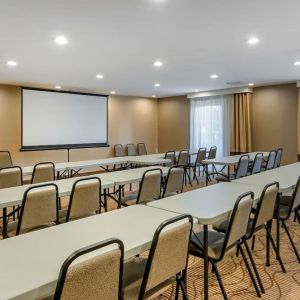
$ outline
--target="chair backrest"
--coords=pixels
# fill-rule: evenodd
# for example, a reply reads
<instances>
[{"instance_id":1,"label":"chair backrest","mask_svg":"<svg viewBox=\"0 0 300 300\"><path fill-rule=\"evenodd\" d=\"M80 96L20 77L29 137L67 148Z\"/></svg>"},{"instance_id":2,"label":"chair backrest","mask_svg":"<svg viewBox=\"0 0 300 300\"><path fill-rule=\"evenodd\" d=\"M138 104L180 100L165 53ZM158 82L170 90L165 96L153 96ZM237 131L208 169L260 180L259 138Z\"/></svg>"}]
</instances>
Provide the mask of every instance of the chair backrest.
<instances>
[{"instance_id":1,"label":"chair backrest","mask_svg":"<svg viewBox=\"0 0 300 300\"><path fill-rule=\"evenodd\" d=\"M138 155L147 155L147 151L146 146L144 143L138 143L137 148L138 146Z\"/></svg>"},{"instance_id":2,"label":"chair backrest","mask_svg":"<svg viewBox=\"0 0 300 300\"><path fill-rule=\"evenodd\" d=\"M217 148L216 146L212 146L209 151L208 158L209 159L214 159L216 158Z\"/></svg>"},{"instance_id":3,"label":"chair backrest","mask_svg":"<svg viewBox=\"0 0 300 300\"><path fill-rule=\"evenodd\" d=\"M258 203L253 221L251 230L248 237L248 238L253 236L255 229L261 226L269 221L273 219L274 213L274 212L276 205L277 197L279 189L279 183L277 182L273 182L266 185L263 190Z\"/></svg>"},{"instance_id":4,"label":"chair backrest","mask_svg":"<svg viewBox=\"0 0 300 300\"><path fill-rule=\"evenodd\" d=\"M289 218L291 213L294 210L292 209L299 208L300 206L300 175L297 181L296 185L293 191L291 205L290 203L289 212L287 218L287 219Z\"/></svg>"},{"instance_id":5,"label":"chair backrest","mask_svg":"<svg viewBox=\"0 0 300 300\"><path fill-rule=\"evenodd\" d=\"M169 159L170 161L169 163L165 163L164 166L171 167L175 165L176 163L176 156L175 151L169 151L165 153L165 159Z\"/></svg>"},{"instance_id":6,"label":"chair backrest","mask_svg":"<svg viewBox=\"0 0 300 300\"><path fill-rule=\"evenodd\" d=\"M249 155L242 155L239 160L237 168L235 174L235 179L236 179L247 176L248 171L249 159Z\"/></svg>"},{"instance_id":7,"label":"chair backrest","mask_svg":"<svg viewBox=\"0 0 300 300\"><path fill-rule=\"evenodd\" d=\"M158 199L161 197L161 192L162 174L162 170L158 168L154 169L152 169L145 171L142 177L137 199L137 204L140 203L144 203Z\"/></svg>"},{"instance_id":8,"label":"chair backrest","mask_svg":"<svg viewBox=\"0 0 300 300\"><path fill-rule=\"evenodd\" d=\"M182 191L184 182L184 168L181 166L174 166L169 169L168 174L166 181L166 185L163 194L163 198L167 195L171 193L177 193Z\"/></svg>"},{"instance_id":9,"label":"chair backrest","mask_svg":"<svg viewBox=\"0 0 300 300\"><path fill-rule=\"evenodd\" d=\"M142 282L138 300L142 300L147 292L179 273L187 269L188 257L188 252L191 236L193 221L192 215L182 215L164 222L159 226L154 235Z\"/></svg>"},{"instance_id":10,"label":"chair backrest","mask_svg":"<svg viewBox=\"0 0 300 300\"><path fill-rule=\"evenodd\" d=\"M8 188L22 185L22 170L20 167L16 166L17 167L8 167L0 169L0 189L4 188Z\"/></svg>"},{"instance_id":11,"label":"chair backrest","mask_svg":"<svg viewBox=\"0 0 300 300\"><path fill-rule=\"evenodd\" d=\"M71 219L84 217L90 214L95 213L100 210L101 185L101 180L97 177L88 177L90 178L85 178L77 180L73 185L66 218L66 221L69 221Z\"/></svg>"},{"instance_id":12,"label":"chair backrest","mask_svg":"<svg viewBox=\"0 0 300 300\"><path fill-rule=\"evenodd\" d=\"M276 152L277 151L274 150L270 151L267 162L266 169L267 170L273 169L275 165L276 153Z\"/></svg>"},{"instance_id":13,"label":"chair backrest","mask_svg":"<svg viewBox=\"0 0 300 300\"><path fill-rule=\"evenodd\" d=\"M179 152L179 154L177 164L180 165L184 166L188 166L189 162L189 151L187 150L183 150Z\"/></svg>"},{"instance_id":14,"label":"chair backrest","mask_svg":"<svg viewBox=\"0 0 300 300\"><path fill-rule=\"evenodd\" d=\"M227 249L237 244L237 242L245 237L247 233L248 225L249 220L254 197L254 192L248 192L239 196L236 201L229 220L229 224L226 233L222 251L221 250L220 260L223 257Z\"/></svg>"},{"instance_id":15,"label":"chair backrest","mask_svg":"<svg viewBox=\"0 0 300 300\"><path fill-rule=\"evenodd\" d=\"M118 144L114 145L115 158L116 157L122 157L126 155L125 150L122 144Z\"/></svg>"},{"instance_id":16,"label":"chair backrest","mask_svg":"<svg viewBox=\"0 0 300 300\"><path fill-rule=\"evenodd\" d=\"M196 164L202 164L202 161L206 159L206 148L200 148L198 151L196 160Z\"/></svg>"},{"instance_id":17,"label":"chair backrest","mask_svg":"<svg viewBox=\"0 0 300 300\"><path fill-rule=\"evenodd\" d=\"M275 162L274 164L274 168L280 167L282 157L283 151L283 149L282 148L278 148L276 152Z\"/></svg>"},{"instance_id":18,"label":"chair backrest","mask_svg":"<svg viewBox=\"0 0 300 300\"><path fill-rule=\"evenodd\" d=\"M103 241L81 249L75 252L68 257L62 265L56 287L54 298L56 300L77 300L81 299L88 300L101 299L105 300L118 299L120 300L122 296L122 282L123 274L124 252L124 246L121 240L113 238ZM76 260L81 258L85 255L89 255L92 257L74 264ZM97 255L91 255L91 252L97 252L101 252ZM114 249L103 251L101 251L108 247Z\"/></svg>"},{"instance_id":19,"label":"chair backrest","mask_svg":"<svg viewBox=\"0 0 300 300\"><path fill-rule=\"evenodd\" d=\"M18 223L16 235L20 234L25 231L30 230L36 229L40 228L44 226L55 225L58 219L58 189L56 185L52 183L42 185L34 186L27 189L24 194L21 207L20 216Z\"/></svg>"},{"instance_id":20,"label":"chair backrest","mask_svg":"<svg viewBox=\"0 0 300 300\"><path fill-rule=\"evenodd\" d=\"M255 156L254 160L253 161L251 172L252 175L258 173L262 172L261 171L262 164L263 160L263 153L257 153Z\"/></svg>"},{"instance_id":21,"label":"chair backrest","mask_svg":"<svg viewBox=\"0 0 300 300\"><path fill-rule=\"evenodd\" d=\"M0 168L9 167L11 167L13 165L10 153L9 151L0 151Z\"/></svg>"},{"instance_id":22,"label":"chair backrest","mask_svg":"<svg viewBox=\"0 0 300 300\"><path fill-rule=\"evenodd\" d=\"M44 182L53 181L55 180L55 168L54 163L50 162L42 162L44 163L39 163L34 166L31 183L40 183Z\"/></svg>"},{"instance_id":23,"label":"chair backrest","mask_svg":"<svg viewBox=\"0 0 300 300\"><path fill-rule=\"evenodd\" d=\"M137 156L137 152L134 144L127 144L127 155L130 156Z\"/></svg>"}]
</instances>

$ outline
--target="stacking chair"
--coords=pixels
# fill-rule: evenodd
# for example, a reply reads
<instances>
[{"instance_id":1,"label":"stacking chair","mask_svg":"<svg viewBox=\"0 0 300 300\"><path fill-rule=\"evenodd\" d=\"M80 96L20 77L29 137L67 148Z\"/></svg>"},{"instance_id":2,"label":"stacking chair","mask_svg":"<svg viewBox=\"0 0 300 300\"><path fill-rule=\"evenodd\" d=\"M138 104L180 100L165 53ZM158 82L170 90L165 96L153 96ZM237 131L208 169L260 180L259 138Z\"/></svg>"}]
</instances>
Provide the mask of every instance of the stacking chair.
<instances>
[{"instance_id":1,"label":"stacking chair","mask_svg":"<svg viewBox=\"0 0 300 300\"><path fill-rule=\"evenodd\" d=\"M229 181L243 177L247 176L248 171L249 159L249 155L244 155L240 156L238 164L235 173L230 175L230 179L226 174L219 173L220 175L216 177L217 182L223 181Z\"/></svg>"},{"instance_id":2,"label":"stacking chair","mask_svg":"<svg viewBox=\"0 0 300 300\"><path fill-rule=\"evenodd\" d=\"M125 150L122 144L115 144L114 147L115 157L122 157L126 155Z\"/></svg>"},{"instance_id":3,"label":"stacking chair","mask_svg":"<svg viewBox=\"0 0 300 300\"><path fill-rule=\"evenodd\" d=\"M147 151L146 146L144 143L138 143L137 147L138 149L138 155L147 155Z\"/></svg>"},{"instance_id":4,"label":"stacking chair","mask_svg":"<svg viewBox=\"0 0 300 300\"><path fill-rule=\"evenodd\" d=\"M274 164L274 168L280 167L282 157L283 151L283 149L282 148L278 148L276 152L275 162Z\"/></svg>"},{"instance_id":5,"label":"stacking chair","mask_svg":"<svg viewBox=\"0 0 300 300\"><path fill-rule=\"evenodd\" d=\"M137 156L137 152L134 144L127 144L127 155L130 156Z\"/></svg>"},{"instance_id":6,"label":"stacking chair","mask_svg":"<svg viewBox=\"0 0 300 300\"><path fill-rule=\"evenodd\" d=\"M184 168L181 166L174 166L169 169L162 197L163 198L175 195L182 192L183 188L184 180Z\"/></svg>"},{"instance_id":7,"label":"stacking chair","mask_svg":"<svg viewBox=\"0 0 300 300\"><path fill-rule=\"evenodd\" d=\"M261 230L265 229L267 236L266 259L266 263L268 267L270 264L269 243L269 239L276 254L281 267L283 272L285 273L285 269L278 250L272 237L271 232L271 225L274 214L277 198L279 187L278 182L273 182L266 185L263 190L255 210L253 210L254 216L250 218L248 226L247 234L244 242L246 250L250 259L255 274L259 284L262 292L264 293L265 291L254 260L249 245L248 247L247 240L253 239L252 248L253 250L255 238L255 234ZM219 222L214 224L213 227L214 230L225 233L228 229L229 223L229 219L224 219Z\"/></svg>"},{"instance_id":8,"label":"stacking chair","mask_svg":"<svg viewBox=\"0 0 300 300\"><path fill-rule=\"evenodd\" d=\"M257 153L255 156L255 157L251 165L252 166L248 168L251 170L249 170L251 175L258 173L262 172L261 171L263 159L263 153Z\"/></svg>"},{"instance_id":9,"label":"stacking chair","mask_svg":"<svg viewBox=\"0 0 300 300\"><path fill-rule=\"evenodd\" d=\"M107 300L115 299L122 300L122 281L123 273L124 247L123 243L118 239L109 239L78 250L69 256L62 265L56 287L54 298L50 297L55 300L94 300L96 299ZM90 255L99 250L104 250L97 255ZM82 260L85 255L89 255L89 258Z\"/></svg>"},{"instance_id":10,"label":"stacking chair","mask_svg":"<svg viewBox=\"0 0 300 300\"><path fill-rule=\"evenodd\" d=\"M55 168L54 163L50 162L42 162L44 163L39 163L34 166L31 182L32 184L36 183L40 183L44 182L53 181L55 180Z\"/></svg>"},{"instance_id":11,"label":"stacking chair","mask_svg":"<svg viewBox=\"0 0 300 300\"><path fill-rule=\"evenodd\" d=\"M274 168L275 164L276 154L277 154L275 150L271 150L273 151L270 151L267 161L266 165L264 166L263 167L264 170L270 170Z\"/></svg>"},{"instance_id":12,"label":"stacking chair","mask_svg":"<svg viewBox=\"0 0 300 300\"><path fill-rule=\"evenodd\" d=\"M208 156L207 154L207 159L214 159L216 158L217 148L216 146L212 146L209 151ZM206 165L207 170L207 174L209 177L208 179L210 180L210 175L212 175L214 177L215 174L218 174L218 170L216 168L214 164L210 165L212 166L212 173L209 174L208 169L208 165Z\"/></svg>"},{"instance_id":13,"label":"stacking chair","mask_svg":"<svg viewBox=\"0 0 300 300\"><path fill-rule=\"evenodd\" d=\"M144 172L140 185L138 192L126 196L121 199L121 204L124 206L129 206L129 205L145 203L161 198L162 171L161 169L157 168L155 169L151 169Z\"/></svg>"},{"instance_id":14,"label":"stacking chair","mask_svg":"<svg viewBox=\"0 0 300 300\"><path fill-rule=\"evenodd\" d=\"M198 151L197 155L196 160L193 164L190 164L193 170L193 180L197 179L196 180L198 184L199 182L197 176L197 167L199 170L199 177L200 175L200 169L202 166L203 170L203 176L204 174L205 168L208 166L205 164L203 164L203 160L207 159L206 158L206 148L200 148Z\"/></svg>"},{"instance_id":15,"label":"stacking chair","mask_svg":"<svg viewBox=\"0 0 300 300\"><path fill-rule=\"evenodd\" d=\"M177 161L177 165L179 165L183 166L185 174L184 179L185 186L187 184L186 179L187 177L189 181L189 184L192 186L190 175L190 162L189 151L187 150L183 150L179 152L178 160Z\"/></svg>"},{"instance_id":16,"label":"stacking chair","mask_svg":"<svg viewBox=\"0 0 300 300\"><path fill-rule=\"evenodd\" d=\"M209 262L213 265L213 270L219 283L224 299L228 299L220 274L216 264L223 260L224 256L231 251L237 246L242 255L243 260L245 264L257 294L260 298L260 292L253 274L242 247L246 238L249 219L253 202L254 195L251 191L238 197L230 216L228 227L225 233L214 231L208 231L208 252ZM204 257L204 251L203 247L204 239L204 233L201 231L194 234L191 241L190 250L190 254L202 258Z\"/></svg>"},{"instance_id":17,"label":"stacking chair","mask_svg":"<svg viewBox=\"0 0 300 300\"><path fill-rule=\"evenodd\" d=\"M186 279L188 259L188 252L191 235L193 220L192 216L188 215L181 215L164 222L158 227L154 235L150 251L148 258L140 257L128 260L124 265L123 290L123 299L126 300L139 299L137 300L151 299L163 293L170 285L176 281L175 299L178 299L180 287L184 300L188 299L186 288Z\"/></svg>"},{"instance_id":18,"label":"stacking chair","mask_svg":"<svg viewBox=\"0 0 300 300\"><path fill-rule=\"evenodd\" d=\"M171 161L168 163L164 163L164 166L169 167L171 167L175 165L176 163L176 156L175 151L169 151L165 153L165 157L163 158L168 159Z\"/></svg>"},{"instance_id":19,"label":"stacking chair","mask_svg":"<svg viewBox=\"0 0 300 300\"><path fill-rule=\"evenodd\" d=\"M23 184L23 178L22 171L21 167L16 166L14 167L10 167L0 168L0 189L13 187L20 186ZM3 220L3 222L8 222L10 216L13 216L13 220L15 220L16 211L19 215L19 205L17 208L13 205L13 210L8 215L8 220Z\"/></svg>"},{"instance_id":20,"label":"stacking chair","mask_svg":"<svg viewBox=\"0 0 300 300\"><path fill-rule=\"evenodd\" d=\"M44 228L58 224L58 189L56 185L52 183L34 186L27 189L24 194L20 211L20 215L19 220L14 222L8 223L8 232L10 233L16 230L16 235L17 235Z\"/></svg>"},{"instance_id":21,"label":"stacking chair","mask_svg":"<svg viewBox=\"0 0 300 300\"><path fill-rule=\"evenodd\" d=\"M297 181L296 185L292 194L292 196L286 196L280 195L279 202L279 217L283 227L285 231L286 232L295 254L299 263L300 263L300 258L294 242L289 230L288 226L286 223L287 221L290 217L292 212L294 211L296 217L299 223L300 223L300 217L299 213L300 203L300 176ZM276 213L275 216L273 217L276 217Z\"/></svg>"},{"instance_id":22,"label":"stacking chair","mask_svg":"<svg viewBox=\"0 0 300 300\"><path fill-rule=\"evenodd\" d=\"M60 211L60 221L64 221L69 222L68 221L77 219L82 218L93 215L101 211L101 180L97 177L88 177L90 178L85 178L77 180L73 185L69 203L67 210Z\"/></svg>"},{"instance_id":23,"label":"stacking chair","mask_svg":"<svg viewBox=\"0 0 300 300\"><path fill-rule=\"evenodd\" d=\"M0 168L9 167L11 167L13 165L10 152L8 151L0 151Z\"/></svg>"},{"instance_id":24,"label":"stacking chair","mask_svg":"<svg viewBox=\"0 0 300 300\"><path fill-rule=\"evenodd\" d=\"M10 167L0 168L0 189L4 188L8 188L22 185L22 180L23 176L22 175L22 171L21 167L15 166L14 167Z\"/></svg>"}]
</instances>

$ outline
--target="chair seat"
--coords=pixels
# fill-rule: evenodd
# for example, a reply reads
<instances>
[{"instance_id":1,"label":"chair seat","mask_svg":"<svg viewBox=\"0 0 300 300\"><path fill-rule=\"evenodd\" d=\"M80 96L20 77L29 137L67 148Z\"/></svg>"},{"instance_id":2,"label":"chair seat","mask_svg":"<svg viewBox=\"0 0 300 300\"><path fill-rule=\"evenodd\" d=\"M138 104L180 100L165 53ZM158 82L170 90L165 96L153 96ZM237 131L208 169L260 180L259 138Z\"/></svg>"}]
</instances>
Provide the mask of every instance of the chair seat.
<instances>
[{"instance_id":1,"label":"chair seat","mask_svg":"<svg viewBox=\"0 0 300 300\"><path fill-rule=\"evenodd\" d=\"M229 225L229 219L222 219L224 220L220 220L220 221L213 224L213 229L219 232L226 233L227 229ZM248 223L247 232L249 234L252 228L254 219L250 218ZM255 231L257 231L261 229L263 227L259 226Z\"/></svg>"},{"instance_id":2,"label":"chair seat","mask_svg":"<svg viewBox=\"0 0 300 300\"><path fill-rule=\"evenodd\" d=\"M222 249L224 242L225 238L225 234L220 232L214 231L208 231L208 255L211 259L216 260L220 259ZM192 239L192 243L190 245L190 253L193 255L203 257L203 250L204 238L204 233L205 232L201 231L196 234L197 238L193 235L191 241ZM194 245L195 242L197 246Z\"/></svg>"},{"instance_id":3,"label":"chair seat","mask_svg":"<svg viewBox=\"0 0 300 300\"><path fill-rule=\"evenodd\" d=\"M123 300L137 300L140 292L140 288L142 283L143 278L147 262L147 258L143 257L136 257L124 262L123 281ZM156 297L164 293L167 288L176 281L174 276L151 290L146 292L144 299L151 299Z\"/></svg>"},{"instance_id":4,"label":"chair seat","mask_svg":"<svg viewBox=\"0 0 300 300\"><path fill-rule=\"evenodd\" d=\"M125 196L125 197L122 198L121 203L127 205L132 205L136 204L138 196L138 192L134 192L130 194Z\"/></svg>"},{"instance_id":5,"label":"chair seat","mask_svg":"<svg viewBox=\"0 0 300 300\"><path fill-rule=\"evenodd\" d=\"M279 199L280 206L281 205L286 206L290 206L292 201L292 196L288 195L283 195L285 196L281 196Z\"/></svg>"},{"instance_id":6,"label":"chair seat","mask_svg":"<svg viewBox=\"0 0 300 300\"><path fill-rule=\"evenodd\" d=\"M227 182L233 180L234 180L235 176L234 178L234 174L230 174L230 177L228 178L227 174L221 173L219 173L219 175L215 177L215 180L219 182L219 181L223 182Z\"/></svg>"}]
</instances>

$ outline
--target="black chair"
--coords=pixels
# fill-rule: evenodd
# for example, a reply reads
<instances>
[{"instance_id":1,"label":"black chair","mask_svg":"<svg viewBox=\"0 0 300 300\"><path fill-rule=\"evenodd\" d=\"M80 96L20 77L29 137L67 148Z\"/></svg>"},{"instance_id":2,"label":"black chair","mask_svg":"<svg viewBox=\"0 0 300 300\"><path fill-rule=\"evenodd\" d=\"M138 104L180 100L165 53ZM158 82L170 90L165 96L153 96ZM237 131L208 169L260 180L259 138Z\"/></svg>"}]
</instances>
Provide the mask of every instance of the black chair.
<instances>
[{"instance_id":1,"label":"black chair","mask_svg":"<svg viewBox=\"0 0 300 300\"><path fill-rule=\"evenodd\" d=\"M168 167L172 167L173 166L176 164L176 156L175 151L168 151L165 153L165 157L163 158L168 159L171 161L168 163L164 163L164 166Z\"/></svg>"},{"instance_id":2,"label":"black chair","mask_svg":"<svg viewBox=\"0 0 300 300\"><path fill-rule=\"evenodd\" d=\"M271 150L273 151L270 151L266 164L261 168L264 170L270 170L274 168L275 166L275 161L277 152L275 150Z\"/></svg>"},{"instance_id":3,"label":"black chair","mask_svg":"<svg viewBox=\"0 0 300 300\"><path fill-rule=\"evenodd\" d=\"M187 150L181 150L179 153L178 159L177 161L177 165L183 166L185 174L184 181L186 186L187 183L186 180L187 177L189 181L189 183L191 186L192 188L192 184L190 174L190 160L189 151Z\"/></svg>"},{"instance_id":4,"label":"black chair","mask_svg":"<svg viewBox=\"0 0 300 300\"><path fill-rule=\"evenodd\" d=\"M60 300L101 299L104 294L106 299L122 299L123 264L124 262L124 246L121 240L114 238L112 238L83 248L76 251L66 259L61 268L54 296L54 300ZM106 247L111 247L114 245L117 247L87 259L87 260L76 263L73 262L85 255L89 255L90 253Z\"/></svg>"},{"instance_id":5,"label":"black chair","mask_svg":"<svg viewBox=\"0 0 300 300\"><path fill-rule=\"evenodd\" d=\"M9 167L13 166L11 155L9 151L0 151L0 168Z\"/></svg>"},{"instance_id":6,"label":"black chair","mask_svg":"<svg viewBox=\"0 0 300 300\"><path fill-rule=\"evenodd\" d=\"M43 162L35 165L33 170L31 182L32 184L36 183L40 183L44 182L53 181L55 180L55 166L53 162Z\"/></svg>"},{"instance_id":7,"label":"black chair","mask_svg":"<svg viewBox=\"0 0 300 300\"><path fill-rule=\"evenodd\" d=\"M190 166L192 167L193 171L193 180L197 179L196 180L198 184L199 182L197 176L197 167L199 170L199 177L200 175L200 169L202 166L203 170L203 175L204 177L205 168L208 166L205 164L203 164L203 160L207 159L206 158L206 148L200 148L198 151L197 155L196 160L193 164L191 162Z\"/></svg>"},{"instance_id":8,"label":"black chair","mask_svg":"<svg viewBox=\"0 0 300 300\"><path fill-rule=\"evenodd\" d=\"M276 152L275 162L274 164L274 168L280 167L282 157L283 151L283 149L282 148L278 148Z\"/></svg>"},{"instance_id":9,"label":"black chair","mask_svg":"<svg viewBox=\"0 0 300 300\"><path fill-rule=\"evenodd\" d=\"M138 151L138 155L147 155L147 151L145 143L138 143L137 146Z\"/></svg>"},{"instance_id":10,"label":"black chair","mask_svg":"<svg viewBox=\"0 0 300 300\"><path fill-rule=\"evenodd\" d=\"M243 177L247 176L248 172L248 167L250 158L249 155L241 155L237 166L236 171L235 173L230 175L230 179L226 174L220 173L219 173L220 175L216 177L217 182L225 182L229 181Z\"/></svg>"},{"instance_id":11,"label":"black chair","mask_svg":"<svg viewBox=\"0 0 300 300\"><path fill-rule=\"evenodd\" d=\"M255 156L255 157L249 169L251 175L256 174L261 172L262 165L263 161L263 153L257 153Z\"/></svg>"}]
</instances>

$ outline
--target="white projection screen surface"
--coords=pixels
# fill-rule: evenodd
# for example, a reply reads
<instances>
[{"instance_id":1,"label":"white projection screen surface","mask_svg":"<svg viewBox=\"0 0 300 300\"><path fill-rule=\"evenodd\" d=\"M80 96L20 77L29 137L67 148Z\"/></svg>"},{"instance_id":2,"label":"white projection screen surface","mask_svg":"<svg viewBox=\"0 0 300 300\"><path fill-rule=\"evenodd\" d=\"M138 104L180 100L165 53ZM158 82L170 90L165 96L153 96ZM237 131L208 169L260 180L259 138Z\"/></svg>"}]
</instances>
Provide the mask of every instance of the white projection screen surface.
<instances>
[{"instance_id":1,"label":"white projection screen surface","mask_svg":"<svg viewBox=\"0 0 300 300\"><path fill-rule=\"evenodd\" d=\"M108 97L106 96L87 94L63 92L59 92L22 88L22 150L39 149L51 149L85 147L94 147L107 146L107 121Z\"/></svg>"}]
</instances>

